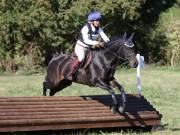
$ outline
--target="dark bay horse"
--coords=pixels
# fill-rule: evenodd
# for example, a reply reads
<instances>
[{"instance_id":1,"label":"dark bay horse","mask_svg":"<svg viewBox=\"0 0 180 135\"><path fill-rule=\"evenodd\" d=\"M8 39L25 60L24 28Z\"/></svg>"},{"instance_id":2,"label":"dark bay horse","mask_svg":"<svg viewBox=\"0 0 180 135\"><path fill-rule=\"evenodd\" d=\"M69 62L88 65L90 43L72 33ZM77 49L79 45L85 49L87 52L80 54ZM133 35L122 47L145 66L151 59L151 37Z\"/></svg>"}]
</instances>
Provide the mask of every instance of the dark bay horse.
<instances>
[{"instance_id":1,"label":"dark bay horse","mask_svg":"<svg viewBox=\"0 0 180 135\"><path fill-rule=\"evenodd\" d=\"M130 67L132 67L136 68L138 64L138 61L137 61L135 52L133 47L134 45L132 41L133 35L132 35L128 38L126 38L126 34L125 33L122 37L114 38L115 39L112 38L110 42L108 42L105 48L97 49L93 50L92 53L93 58L91 63L85 68L81 68L76 72L76 76L73 80L73 82L101 88L108 91L111 94L113 103L112 109L113 113L117 111L124 112L126 100L126 97L124 89L118 82L114 77L115 71L117 67L120 63L120 61L125 60L129 62ZM60 54L60 55L53 58L52 59L49 64L48 67L47 71L47 75L43 84L43 95L46 96L47 89L51 89L49 95L52 96L57 92L72 84L72 81L66 79L66 76L69 71L70 67L71 55L64 54ZM113 88L117 88L121 93L122 100L122 104L120 106L117 102Z\"/></svg>"}]
</instances>

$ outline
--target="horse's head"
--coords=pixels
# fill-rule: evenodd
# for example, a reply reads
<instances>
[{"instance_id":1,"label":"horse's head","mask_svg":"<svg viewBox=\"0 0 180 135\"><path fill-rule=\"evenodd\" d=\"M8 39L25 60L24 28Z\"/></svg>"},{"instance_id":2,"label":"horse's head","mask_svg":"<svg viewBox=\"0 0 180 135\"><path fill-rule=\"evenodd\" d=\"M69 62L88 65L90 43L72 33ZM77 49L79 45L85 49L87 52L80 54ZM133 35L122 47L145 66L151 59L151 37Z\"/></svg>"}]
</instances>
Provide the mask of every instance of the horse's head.
<instances>
[{"instance_id":1,"label":"horse's head","mask_svg":"<svg viewBox=\"0 0 180 135\"><path fill-rule=\"evenodd\" d=\"M133 40L133 34L128 38L126 38L126 32L123 37L123 41L125 41L123 43L122 52L124 56L124 58L128 60L131 67L132 67L136 68L138 65L138 61L136 57L136 55L134 49L134 44L132 40Z\"/></svg>"},{"instance_id":2,"label":"horse's head","mask_svg":"<svg viewBox=\"0 0 180 135\"><path fill-rule=\"evenodd\" d=\"M130 67L132 67L136 68L138 65L138 61L136 57L136 55L134 49L134 44L132 40L133 40L133 34L128 38L126 38L126 33L125 33L122 38L117 39L110 42L115 42L113 43L115 47L116 45L116 50L113 51L116 53L113 53L121 59L128 60Z\"/></svg>"}]
</instances>

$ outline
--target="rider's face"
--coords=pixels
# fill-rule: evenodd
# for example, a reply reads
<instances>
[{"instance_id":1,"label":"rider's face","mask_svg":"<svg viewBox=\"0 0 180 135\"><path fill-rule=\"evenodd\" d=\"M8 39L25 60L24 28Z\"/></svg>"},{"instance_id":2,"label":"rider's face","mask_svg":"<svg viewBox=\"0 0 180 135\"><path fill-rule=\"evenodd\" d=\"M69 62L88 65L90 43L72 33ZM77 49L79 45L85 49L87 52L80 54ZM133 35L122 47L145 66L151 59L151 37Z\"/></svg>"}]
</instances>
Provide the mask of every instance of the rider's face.
<instances>
[{"instance_id":1,"label":"rider's face","mask_svg":"<svg viewBox=\"0 0 180 135\"><path fill-rule=\"evenodd\" d=\"M100 25L100 21L98 20L94 20L93 23L94 27L99 27Z\"/></svg>"}]
</instances>

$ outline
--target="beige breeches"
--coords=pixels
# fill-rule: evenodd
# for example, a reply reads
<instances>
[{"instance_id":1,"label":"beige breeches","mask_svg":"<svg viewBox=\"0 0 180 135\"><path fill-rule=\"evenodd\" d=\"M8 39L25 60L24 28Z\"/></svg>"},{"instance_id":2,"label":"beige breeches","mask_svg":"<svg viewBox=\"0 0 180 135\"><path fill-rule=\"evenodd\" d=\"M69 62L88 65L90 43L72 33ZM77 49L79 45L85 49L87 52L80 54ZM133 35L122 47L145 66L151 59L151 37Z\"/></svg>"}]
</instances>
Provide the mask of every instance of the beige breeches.
<instances>
[{"instance_id":1,"label":"beige breeches","mask_svg":"<svg viewBox=\"0 0 180 135\"><path fill-rule=\"evenodd\" d=\"M88 49L78 44L76 44L75 47L75 54L77 55L79 62L83 62L82 61L85 57L85 55L87 50Z\"/></svg>"}]
</instances>

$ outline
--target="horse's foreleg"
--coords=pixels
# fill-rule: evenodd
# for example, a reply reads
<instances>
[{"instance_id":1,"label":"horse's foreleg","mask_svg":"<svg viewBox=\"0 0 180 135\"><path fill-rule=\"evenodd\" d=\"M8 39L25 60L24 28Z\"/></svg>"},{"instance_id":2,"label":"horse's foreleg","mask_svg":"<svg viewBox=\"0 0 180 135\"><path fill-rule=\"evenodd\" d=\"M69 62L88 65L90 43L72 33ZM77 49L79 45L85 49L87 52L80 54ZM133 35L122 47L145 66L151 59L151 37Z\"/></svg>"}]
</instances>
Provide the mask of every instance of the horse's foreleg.
<instances>
[{"instance_id":1,"label":"horse's foreleg","mask_svg":"<svg viewBox=\"0 0 180 135\"><path fill-rule=\"evenodd\" d=\"M122 102L122 106L119 106L119 111L122 113L124 113L126 104L127 101L125 92L123 87L119 84L115 78L114 79L110 81L111 86L115 88L119 88L118 89L121 93Z\"/></svg>"},{"instance_id":2,"label":"horse's foreleg","mask_svg":"<svg viewBox=\"0 0 180 135\"><path fill-rule=\"evenodd\" d=\"M112 110L113 113L115 113L117 109L117 100L115 96L115 94L113 90L110 85L109 85L102 81L100 81L95 85L97 86L105 90L106 90L111 94L113 103Z\"/></svg>"}]
</instances>

